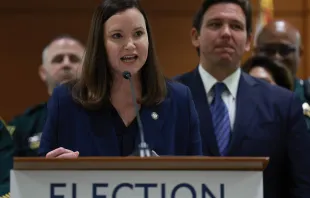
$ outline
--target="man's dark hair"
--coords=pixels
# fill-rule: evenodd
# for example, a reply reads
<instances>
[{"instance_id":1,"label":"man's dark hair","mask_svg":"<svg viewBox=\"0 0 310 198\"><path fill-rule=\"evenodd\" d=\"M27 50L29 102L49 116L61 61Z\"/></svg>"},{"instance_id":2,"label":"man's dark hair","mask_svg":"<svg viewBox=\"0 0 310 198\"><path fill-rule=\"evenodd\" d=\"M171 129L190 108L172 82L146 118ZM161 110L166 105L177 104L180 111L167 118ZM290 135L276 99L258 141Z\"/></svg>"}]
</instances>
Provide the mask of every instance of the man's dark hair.
<instances>
[{"instance_id":1,"label":"man's dark hair","mask_svg":"<svg viewBox=\"0 0 310 198\"><path fill-rule=\"evenodd\" d=\"M246 27L247 35L249 36L252 32L252 11L251 4L249 0L204 0L201 6L195 15L193 20L192 27L196 29L199 34L202 25L204 13L212 6L216 4L223 3L233 3L239 5L243 11L246 19ZM199 49L197 49L198 55L199 53Z\"/></svg>"}]
</instances>

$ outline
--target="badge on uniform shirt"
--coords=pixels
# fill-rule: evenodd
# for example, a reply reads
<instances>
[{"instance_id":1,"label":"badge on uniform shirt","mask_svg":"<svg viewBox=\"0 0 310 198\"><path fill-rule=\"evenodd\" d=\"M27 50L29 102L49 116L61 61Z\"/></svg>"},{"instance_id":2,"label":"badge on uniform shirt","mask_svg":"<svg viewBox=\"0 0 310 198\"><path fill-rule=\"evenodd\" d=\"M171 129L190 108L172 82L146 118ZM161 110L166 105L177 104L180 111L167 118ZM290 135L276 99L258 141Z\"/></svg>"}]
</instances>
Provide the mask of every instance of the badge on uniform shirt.
<instances>
[{"instance_id":1,"label":"badge on uniform shirt","mask_svg":"<svg viewBox=\"0 0 310 198\"><path fill-rule=\"evenodd\" d=\"M10 198L10 193L7 193L7 194L0 196L0 198Z\"/></svg>"},{"instance_id":2,"label":"badge on uniform shirt","mask_svg":"<svg viewBox=\"0 0 310 198\"><path fill-rule=\"evenodd\" d=\"M38 149L40 145L40 143L42 132L40 133L38 133L33 136L28 138L29 147L33 150Z\"/></svg>"},{"instance_id":3,"label":"badge on uniform shirt","mask_svg":"<svg viewBox=\"0 0 310 198\"><path fill-rule=\"evenodd\" d=\"M7 129L11 136L13 136L13 135L15 131L16 127L14 126L7 125Z\"/></svg>"},{"instance_id":4,"label":"badge on uniform shirt","mask_svg":"<svg viewBox=\"0 0 310 198\"><path fill-rule=\"evenodd\" d=\"M3 128L4 127L5 127L7 131L8 131L11 136L13 136L13 134L16 128L15 126L11 126L7 125L5 121L0 117L0 130L1 128L1 124Z\"/></svg>"},{"instance_id":5,"label":"badge on uniform shirt","mask_svg":"<svg viewBox=\"0 0 310 198\"><path fill-rule=\"evenodd\" d=\"M310 117L310 105L306 102L302 104L303 114L308 117Z\"/></svg>"}]
</instances>

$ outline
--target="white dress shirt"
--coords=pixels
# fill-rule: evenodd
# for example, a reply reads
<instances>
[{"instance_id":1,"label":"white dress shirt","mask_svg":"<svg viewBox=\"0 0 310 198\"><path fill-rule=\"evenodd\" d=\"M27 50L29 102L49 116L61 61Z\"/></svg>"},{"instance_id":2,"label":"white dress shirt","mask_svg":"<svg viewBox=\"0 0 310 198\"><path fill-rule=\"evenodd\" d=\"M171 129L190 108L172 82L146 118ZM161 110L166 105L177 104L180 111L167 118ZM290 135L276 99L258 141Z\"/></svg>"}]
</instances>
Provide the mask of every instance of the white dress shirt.
<instances>
[{"instance_id":1,"label":"white dress shirt","mask_svg":"<svg viewBox=\"0 0 310 198\"><path fill-rule=\"evenodd\" d=\"M239 82L241 74L241 71L239 67L237 70L225 79L222 82L226 85L227 89L223 91L222 96L222 98L228 109L231 129L233 129L234 124L235 120L236 106L236 99ZM212 88L218 81L210 74L209 74L200 64L198 69L205 89L205 90L209 105L212 102L214 95Z\"/></svg>"}]
</instances>

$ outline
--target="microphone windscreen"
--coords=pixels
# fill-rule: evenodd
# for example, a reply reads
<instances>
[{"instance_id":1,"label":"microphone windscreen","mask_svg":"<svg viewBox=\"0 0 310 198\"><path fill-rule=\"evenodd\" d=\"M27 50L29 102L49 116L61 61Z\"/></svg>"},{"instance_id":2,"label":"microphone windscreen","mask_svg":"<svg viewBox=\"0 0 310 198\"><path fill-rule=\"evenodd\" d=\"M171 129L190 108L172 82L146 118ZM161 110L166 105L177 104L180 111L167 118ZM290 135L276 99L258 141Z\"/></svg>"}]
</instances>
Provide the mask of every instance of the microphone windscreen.
<instances>
[{"instance_id":1,"label":"microphone windscreen","mask_svg":"<svg viewBox=\"0 0 310 198\"><path fill-rule=\"evenodd\" d=\"M131 78L131 73L127 71L124 71L123 74L123 78L127 79L127 80Z\"/></svg>"}]
</instances>

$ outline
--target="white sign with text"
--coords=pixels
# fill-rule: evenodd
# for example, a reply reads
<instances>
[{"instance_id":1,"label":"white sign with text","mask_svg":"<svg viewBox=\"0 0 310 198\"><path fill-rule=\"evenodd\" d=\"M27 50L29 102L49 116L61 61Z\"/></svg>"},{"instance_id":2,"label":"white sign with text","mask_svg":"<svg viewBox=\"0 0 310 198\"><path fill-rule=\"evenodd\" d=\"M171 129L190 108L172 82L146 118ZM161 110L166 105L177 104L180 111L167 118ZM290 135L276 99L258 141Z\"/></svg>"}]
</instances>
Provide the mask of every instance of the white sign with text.
<instances>
[{"instance_id":1,"label":"white sign with text","mask_svg":"<svg viewBox=\"0 0 310 198\"><path fill-rule=\"evenodd\" d=\"M11 170L11 198L263 198L263 179L262 172L258 171L161 171L96 171L31 171Z\"/></svg>"}]
</instances>

